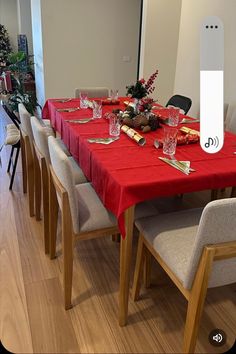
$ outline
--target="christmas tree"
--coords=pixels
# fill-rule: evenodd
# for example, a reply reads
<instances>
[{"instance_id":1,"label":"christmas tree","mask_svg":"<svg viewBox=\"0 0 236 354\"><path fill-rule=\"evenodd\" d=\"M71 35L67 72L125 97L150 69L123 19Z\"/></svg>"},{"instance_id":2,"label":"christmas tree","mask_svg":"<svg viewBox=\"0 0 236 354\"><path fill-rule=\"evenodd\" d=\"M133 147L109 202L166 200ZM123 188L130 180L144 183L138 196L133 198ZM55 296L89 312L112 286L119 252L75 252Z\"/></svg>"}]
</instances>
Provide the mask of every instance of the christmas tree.
<instances>
[{"instance_id":1,"label":"christmas tree","mask_svg":"<svg viewBox=\"0 0 236 354\"><path fill-rule=\"evenodd\" d=\"M4 26L0 24L0 67L2 67L6 66L7 59L8 55L11 51L11 47L9 38L8 33Z\"/></svg>"}]
</instances>

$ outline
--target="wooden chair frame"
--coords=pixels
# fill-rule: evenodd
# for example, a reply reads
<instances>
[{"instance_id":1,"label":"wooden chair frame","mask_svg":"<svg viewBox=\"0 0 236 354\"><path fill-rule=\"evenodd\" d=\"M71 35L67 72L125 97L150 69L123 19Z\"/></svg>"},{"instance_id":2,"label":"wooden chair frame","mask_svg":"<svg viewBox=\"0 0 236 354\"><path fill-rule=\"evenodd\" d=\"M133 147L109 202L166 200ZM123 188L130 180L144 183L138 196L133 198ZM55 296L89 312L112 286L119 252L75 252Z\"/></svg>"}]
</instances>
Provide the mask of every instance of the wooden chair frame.
<instances>
[{"instance_id":1,"label":"wooden chair frame","mask_svg":"<svg viewBox=\"0 0 236 354\"><path fill-rule=\"evenodd\" d=\"M73 263L73 250L75 241L80 240L85 240L117 234L119 233L118 226L110 227L101 229L97 229L89 232L74 233L72 224L72 220L69 202L68 193L62 185L56 175L51 165L50 166L50 196L49 200L50 206L50 257L51 259L55 257L56 243L56 236L57 226L56 228L57 217L55 220L55 215L58 211L58 207L57 194L60 199L62 216L62 243L63 265L63 275L64 297L64 305L66 310L72 307L71 299L72 287Z\"/></svg>"},{"instance_id":2,"label":"wooden chair frame","mask_svg":"<svg viewBox=\"0 0 236 354\"><path fill-rule=\"evenodd\" d=\"M27 180L26 161L24 145L24 140L23 142L20 126L21 123L18 117L8 108L7 104L3 104L3 107L6 113L16 127L20 132L20 141L12 146L11 155L9 160L7 172L11 171L10 170L10 164L11 164L14 151L14 149L16 149L16 153L15 160L13 164L13 169L11 178L10 183L9 190L11 190L13 185L15 173L17 165L19 153L21 148L22 166L22 175L23 189L23 193L26 193L27 189Z\"/></svg>"},{"instance_id":3,"label":"wooden chair frame","mask_svg":"<svg viewBox=\"0 0 236 354\"><path fill-rule=\"evenodd\" d=\"M184 288L181 282L161 257L147 241L141 233L139 239L136 263L132 293L133 301L138 299L140 290L142 273L144 265L144 262L151 258L145 258L145 253L149 252L158 262L172 280L182 293L188 302L188 307L184 333L183 349L183 353L190 353L194 352L202 313L208 286L209 277L212 269L213 261L216 261L236 257L236 241L205 246L202 253L192 287L190 290ZM150 283L150 279L147 279L147 283Z\"/></svg>"},{"instance_id":4,"label":"wooden chair frame","mask_svg":"<svg viewBox=\"0 0 236 354\"><path fill-rule=\"evenodd\" d=\"M44 156L43 156L34 141L34 155L35 187L35 208L39 214L40 213L41 207L41 188L42 190L43 212L43 219L44 249L46 254L50 253L49 252L49 219L49 167Z\"/></svg>"},{"instance_id":5,"label":"wooden chair frame","mask_svg":"<svg viewBox=\"0 0 236 354\"><path fill-rule=\"evenodd\" d=\"M35 212L34 207L34 199L35 201L34 192L34 184L35 186L34 179L35 175L34 170L34 158L32 148L30 143L29 136L27 135L22 131L21 130L21 135L22 139L21 140L23 148L23 150L25 154L25 160L26 170L27 178L26 176L27 189L28 201L29 209L29 213L31 217L34 216ZM37 213L36 218L37 220L40 219L40 215L39 217ZM24 183L23 181L23 187L24 185L25 181ZM23 180L24 182L24 177Z\"/></svg>"}]
</instances>

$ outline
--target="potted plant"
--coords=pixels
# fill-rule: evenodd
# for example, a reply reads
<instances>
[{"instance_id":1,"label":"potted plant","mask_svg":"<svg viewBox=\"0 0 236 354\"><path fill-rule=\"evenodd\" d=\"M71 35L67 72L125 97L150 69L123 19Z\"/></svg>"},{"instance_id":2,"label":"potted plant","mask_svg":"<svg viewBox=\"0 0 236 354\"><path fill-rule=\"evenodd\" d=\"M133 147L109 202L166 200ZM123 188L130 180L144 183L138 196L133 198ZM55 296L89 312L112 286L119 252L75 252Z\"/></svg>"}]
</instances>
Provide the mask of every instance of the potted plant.
<instances>
[{"instance_id":1,"label":"potted plant","mask_svg":"<svg viewBox=\"0 0 236 354\"><path fill-rule=\"evenodd\" d=\"M32 75L32 65L31 56L28 56L23 52L20 51L15 53L10 53L8 56L8 63L7 70L11 72L12 84L12 92L8 100L8 105L12 111L18 112L18 104L23 103L28 111L34 116L37 106L41 108L37 101L37 99L35 91L26 91L24 86L24 82L28 75Z\"/></svg>"}]
</instances>

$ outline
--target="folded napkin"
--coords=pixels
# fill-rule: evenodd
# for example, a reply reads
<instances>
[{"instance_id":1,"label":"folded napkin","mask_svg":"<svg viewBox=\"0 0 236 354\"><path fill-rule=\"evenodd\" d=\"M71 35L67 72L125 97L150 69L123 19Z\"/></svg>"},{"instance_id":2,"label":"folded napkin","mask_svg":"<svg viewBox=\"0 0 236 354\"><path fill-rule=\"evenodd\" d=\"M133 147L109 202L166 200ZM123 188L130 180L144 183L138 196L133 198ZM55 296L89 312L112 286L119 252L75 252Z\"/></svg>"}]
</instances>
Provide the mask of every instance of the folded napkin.
<instances>
[{"instance_id":1,"label":"folded napkin","mask_svg":"<svg viewBox=\"0 0 236 354\"><path fill-rule=\"evenodd\" d=\"M198 119L193 119L183 118L180 122L180 124L188 124L200 122L200 120Z\"/></svg>"},{"instance_id":2,"label":"folded napkin","mask_svg":"<svg viewBox=\"0 0 236 354\"><path fill-rule=\"evenodd\" d=\"M53 99L54 103L55 102L63 103L68 102L72 100L72 98L68 98L70 99Z\"/></svg>"},{"instance_id":3,"label":"folded napkin","mask_svg":"<svg viewBox=\"0 0 236 354\"><path fill-rule=\"evenodd\" d=\"M60 108L56 109L56 111L61 112L73 112L81 109L78 107L70 107L68 108Z\"/></svg>"},{"instance_id":4,"label":"folded napkin","mask_svg":"<svg viewBox=\"0 0 236 354\"><path fill-rule=\"evenodd\" d=\"M84 124L91 121L93 119L91 118L83 118L85 119L81 118L83 119L73 119L65 120L65 122L73 123L78 124Z\"/></svg>"},{"instance_id":5,"label":"folded napkin","mask_svg":"<svg viewBox=\"0 0 236 354\"><path fill-rule=\"evenodd\" d=\"M106 145L111 143L119 139L119 137L116 137L112 138L90 138L86 140L90 143L95 143L104 144Z\"/></svg>"},{"instance_id":6,"label":"folded napkin","mask_svg":"<svg viewBox=\"0 0 236 354\"><path fill-rule=\"evenodd\" d=\"M190 161L179 161L173 158L170 159L162 157L159 157L159 159L166 163L182 172L187 175L191 174L190 173L195 171L194 169L190 168Z\"/></svg>"}]
</instances>

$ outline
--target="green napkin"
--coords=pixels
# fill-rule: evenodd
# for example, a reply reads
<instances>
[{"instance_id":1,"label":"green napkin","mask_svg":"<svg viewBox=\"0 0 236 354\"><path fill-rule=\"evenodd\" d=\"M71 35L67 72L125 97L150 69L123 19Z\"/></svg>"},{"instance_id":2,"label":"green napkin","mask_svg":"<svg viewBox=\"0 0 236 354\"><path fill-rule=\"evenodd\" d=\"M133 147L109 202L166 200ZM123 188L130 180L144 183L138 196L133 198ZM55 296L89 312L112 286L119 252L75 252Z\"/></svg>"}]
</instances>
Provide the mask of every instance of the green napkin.
<instances>
[{"instance_id":1,"label":"green napkin","mask_svg":"<svg viewBox=\"0 0 236 354\"><path fill-rule=\"evenodd\" d=\"M180 123L183 124L188 124L200 122L200 120L198 119L191 119L183 118Z\"/></svg>"},{"instance_id":2,"label":"green napkin","mask_svg":"<svg viewBox=\"0 0 236 354\"><path fill-rule=\"evenodd\" d=\"M106 145L111 143L119 139L119 137L116 137L112 138L90 138L86 140L90 143L95 143L106 144Z\"/></svg>"},{"instance_id":3,"label":"green napkin","mask_svg":"<svg viewBox=\"0 0 236 354\"><path fill-rule=\"evenodd\" d=\"M60 112L73 112L81 109L78 107L73 107L75 108L72 107L70 108L58 108L57 111Z\"/></svg>"},{"instance_id":4,"label":"green napkin","mask_svg":"<svg viewBox=\"0 0 236 354\"><path fill-rule=\"evenodd\" d=\"M83 119L76 119L72 120L74 119L65 120L65 122L73 123L78 124L83 124L91 121L93 119L91 118L83 118L85 119L81 118Z\"/></svg>"},{"instance_id":5,"label":"green napkin","mask_svg":"<svg viewBox=\"0 0 236 354\"><path fill-rule=\"evenodd\" d=\"M165 157L159 157L159 159L173 167L179 170L185 174L188 175L189 175L191 171L192 172L196 171L194 169L190 168L190 161L179 161L173 158L174 159L163 158Z\"/></svg>"}]
</instances>

